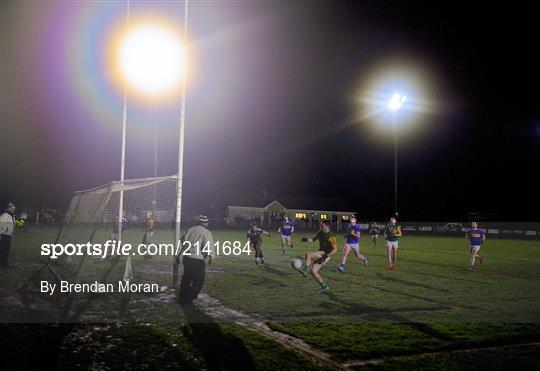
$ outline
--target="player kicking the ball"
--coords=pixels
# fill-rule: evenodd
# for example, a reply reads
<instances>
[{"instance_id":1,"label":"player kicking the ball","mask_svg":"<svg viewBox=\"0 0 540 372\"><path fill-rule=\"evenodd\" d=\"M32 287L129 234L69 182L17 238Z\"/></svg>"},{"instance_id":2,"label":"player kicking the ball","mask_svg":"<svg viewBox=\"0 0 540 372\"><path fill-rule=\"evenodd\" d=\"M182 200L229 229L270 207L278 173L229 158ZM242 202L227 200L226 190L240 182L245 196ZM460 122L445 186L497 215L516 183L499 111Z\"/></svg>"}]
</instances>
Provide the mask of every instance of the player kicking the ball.
<instances>
[{"instance_id":1,"label":"player kicking the ball","mask_svg":"<svg viewBox=\"0 0 540 372\"><path fill-rule=\"evenodd\" d=\"M307 252L305 256L305 262L299 270L304 276L307 276L308 272L311 271L312 276L321 286L319 293L327 293L330 289L319 273L323 265L325 265L337 251L337 239L331 231L331 225L328 220L324 220L321 224L321 229L314 237L309 239L302 237L302 241L311 243L317 240L319 241L319 250L315 251Z\"/></svg>"},{"instance_id":2,"label":"player kicking the ball","mask_svg":"<svg viewBox=\"0 0 540 372\"><path fill-rule=\"evenodd\" d=\"M293 248L292 241L292 234L294 231L294 227L292 223L289 219L288 216L284 216L284 219L279 229L278 228L278 232L281 232L281 238L282 254L285 254L285 246L290 247L291 249Z\"/></svg>"},{"instance_id":3,"label":"player kicking the ball","mask_svg":"<svg viewBox=\"0 0 540 372\"><path fill-rule=\"evenodd\" d=\"M466 238L470 239L470 262L469 271L473 271L477 258L481 265L483 262L483 257L478 254L480 250L481 246L485 240L485 234L483 230L479 229L476 222L472 222L472 229L466 234Z\"/></svg>"},{"instance_id":4,"label":"player kicking the ball","mask_svg":"<svg viewBox=\"0 0 540 372\"><path fill-rule=\"evenodd\" d=\"M347 233L345 236L346 242L343 249L343 253L340 265L338 266L337 270L344 274L346 263L347 258L351 251L352 250L355 254L357 258L363 260L364 265L367 269L368 265L368 260L365 256L360 253L360 238L361 230L359 225L357 225L357 220L355 216L351 216L350 223L347 227Z\"/></svg>"},{"instance_id":5,"label":"player kicking the ball","mask_svg":"<svg viewBox=\"0 0 540 372\"><path fill-rule=\"evenodd\" d=\"M262 233L268 236L272 235L262 229L258 228L256 222L251 222L250 227L247 233L247 238L250 245L250 248L255 250L255 262L258 267L261 263L264 264L264 257L261 249L262 243Z\"/></svg>"},{"instance_id":6,"label":"player kicking the ball","mask_svg":"<svg viewBox=\"0 0 540 372\"><path fill-rule=\"evenodd\" d=\"M392 217L389 224L386 225L384 232L388 254L388 260L389 264L387 268L389 270L395 270L396 261L397 257L398 243L398 238L402 236L401 227L397 223L396 218Z\"/></svg>"}]
</instances>

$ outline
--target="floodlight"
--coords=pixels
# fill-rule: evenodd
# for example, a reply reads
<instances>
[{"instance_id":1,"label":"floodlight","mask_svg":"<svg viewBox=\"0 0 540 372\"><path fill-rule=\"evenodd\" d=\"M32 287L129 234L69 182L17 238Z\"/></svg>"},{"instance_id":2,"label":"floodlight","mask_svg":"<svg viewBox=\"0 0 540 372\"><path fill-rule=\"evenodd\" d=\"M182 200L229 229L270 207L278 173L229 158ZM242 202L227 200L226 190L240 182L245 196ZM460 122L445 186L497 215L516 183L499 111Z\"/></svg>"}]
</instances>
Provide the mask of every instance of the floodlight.
<instances>
[{"instance_id":1,"label":"floodlight","mask_svg":"<svg viewBox=\"0 0 540 372\"><path fill-rule=\"evenodd\" d=\"M401 107L405 102L407 97L398 93L394 93L392 97L388 105L388 106L391 111L396 111L400 109Z\"/></svg>"},{"instance_id":2,"label":"floodlight","mask_svg":"<svg viewBox=\"0 0 540 372\"><path fill-rule=\"evenodd\" d=\"M119 67L127 83L140 91L149 95L164 93L180 86L181 79L184 78L185 64L185 51L180 39L174 32L157 24L148 24L134 27L128 30L120 43L118 57Z\"/></svg>"}]
</instances>

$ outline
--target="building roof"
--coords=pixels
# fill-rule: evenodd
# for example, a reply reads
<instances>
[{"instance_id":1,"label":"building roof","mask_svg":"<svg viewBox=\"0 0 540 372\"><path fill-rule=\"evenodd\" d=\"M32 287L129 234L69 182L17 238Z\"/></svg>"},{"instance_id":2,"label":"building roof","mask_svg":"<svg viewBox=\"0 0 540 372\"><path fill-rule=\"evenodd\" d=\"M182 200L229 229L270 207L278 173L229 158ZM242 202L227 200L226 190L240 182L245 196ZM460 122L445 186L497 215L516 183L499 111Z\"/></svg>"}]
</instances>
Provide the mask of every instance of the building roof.
<instances>
[{"instance_id":1,"label":"building roof","mask_svg":"<svg viewBox=\"0 0 540 372\"><path fill-rule=\"evenodd\" d=\"M287 209L315 210L324 211L350 211L350 207L348 207L344 200L337 198L315 197L293 195L281 194L259 194L251 193L242 196L239 200L233 200L228 204L231 206L238 206L262 208L267 206L274 201L277 201Z\"/></svg>"}]
</instances>

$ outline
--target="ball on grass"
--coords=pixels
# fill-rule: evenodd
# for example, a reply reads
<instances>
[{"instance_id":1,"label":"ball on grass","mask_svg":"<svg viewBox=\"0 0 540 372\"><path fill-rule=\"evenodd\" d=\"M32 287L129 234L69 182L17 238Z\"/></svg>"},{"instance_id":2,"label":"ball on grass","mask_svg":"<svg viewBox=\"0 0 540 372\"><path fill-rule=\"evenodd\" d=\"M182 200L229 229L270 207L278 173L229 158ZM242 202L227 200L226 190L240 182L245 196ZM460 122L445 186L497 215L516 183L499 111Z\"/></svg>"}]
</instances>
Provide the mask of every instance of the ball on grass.
<instances>
[{"instance_id":1,"label":"ball on grass","mask_svg":"<svg viewBox=\"0 0 540 372\"><path fill-rule=\"evenodd\" d=\"M299 270L302 266L302 261L296 258L292 260L291 264L294 269Z\"/></svg>"}]
</instances>

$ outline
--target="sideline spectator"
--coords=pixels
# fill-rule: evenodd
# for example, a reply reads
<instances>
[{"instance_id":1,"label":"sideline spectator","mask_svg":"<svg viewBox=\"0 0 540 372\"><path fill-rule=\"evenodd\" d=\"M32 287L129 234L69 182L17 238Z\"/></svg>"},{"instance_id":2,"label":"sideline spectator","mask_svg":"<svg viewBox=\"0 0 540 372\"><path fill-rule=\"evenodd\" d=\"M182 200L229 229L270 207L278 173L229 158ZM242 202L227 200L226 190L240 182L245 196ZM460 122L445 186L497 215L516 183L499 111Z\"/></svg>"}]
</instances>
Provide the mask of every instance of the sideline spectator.
<instances>
[{"instance_id":1,"label":"sideline spectator","mask_svg":"<svg viewBox=\"0 0 540 372\"><path fill-rule=\"evenodd\" d=\"M5 212L0 215L0 268L9 268L8 262L8 258L10 250L11 245L12 235L14 231L15 225L15 205L11 203L8 203L5 209Z\"/></svg>"}]
</instances>

